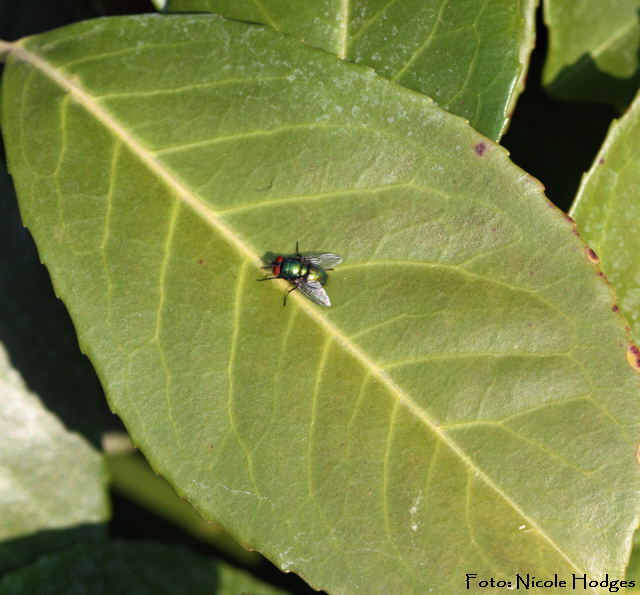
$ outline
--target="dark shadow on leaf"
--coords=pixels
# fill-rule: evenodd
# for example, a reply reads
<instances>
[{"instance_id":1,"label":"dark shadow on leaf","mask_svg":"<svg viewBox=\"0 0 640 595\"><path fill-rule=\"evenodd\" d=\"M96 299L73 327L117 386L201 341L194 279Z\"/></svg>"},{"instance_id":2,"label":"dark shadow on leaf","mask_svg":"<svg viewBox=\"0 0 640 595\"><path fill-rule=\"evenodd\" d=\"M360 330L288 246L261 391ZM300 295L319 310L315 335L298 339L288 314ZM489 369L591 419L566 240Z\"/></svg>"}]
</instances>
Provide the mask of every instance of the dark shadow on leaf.
<instances>
[{"instance_id":1,"label":"dark shadow on leaf","mask_svg":"<svg viewBox=\"0 0 640 595\"><path fill-rule=\"evenodd\" d=\"M41 555L62 550L78 543L97 543L107 538L107 526L103 524L87 524L63 529L45 530L26 536L0 541L0 576L33 561Z\"/></svg>"},{"instance_id":2,"label":"dark shadow on leaf","mask_svg":"<svg viewBox=\"0 0 640 595\"><path fill-rule=\"evenodd\" d=\"M635 71L629 77L618 77L602 70L588 53L583 55L571 65L565 66L547 86L548 93L558 99L573 101L581 101L612 104L620 111L624 110L630 103L640 87L640 44L636 51L638 58ZM637 16L640 22L640 9Z\"/></svg>"},{"instance_id":3,"label":"dark shadow on leaf","mask_svg":"<svg viewBox=\"0 0 640 595\"><path fill-rule=\"evenodd\" d=\"M22 225L15 195L4 161L4 154L0 148L0 341L6 348L12 364L20 373L29 389L37 394L45 406L59 418L68 429L83 434L94 446L98 446L103 427L114 422L114 416L109 413L101 386L89 361L79 350L74 329L64 305L55 297L47 271L40 263L36 249L29 233Z\"/></svg>"},{"instance_id":4,"label":"dark shadow on leaf","mask_svg":"<svg viewBox=\"0 0 640 595\"><path fill-rule=\"evenodd\" d=\"M113 518L111 524L111 535L118 538L137 541L147 539L152 539L157 542L174 545L179 544L199 554L220 560L242 571L253 575L255 578L286 592L298 595L310 595L318 593L295 574L282 572L269 561L261 556L253 562L241 562L232 550L223 548L221 543L217 545L201 540L177 527L172 523L114 491L112 495L113 509Z\"/></svg>"},{"instance_id":5,"label":"dark shadow on leaf","mask_svg":"<svg viewBox=\"0 0 640 595\"><path fill-rule=\"evenodd\" d=\"M0 586L3 594L42 593L119 593L164 594L184 593L208 595L219 592L221 569L215 560L200 556L178 546L168 546L152 542L128 542L117 540L110 540L97 543L78 543L69 548L42 556L32 564L23 567L5 576Z\"/></svg>"}]
</instances>

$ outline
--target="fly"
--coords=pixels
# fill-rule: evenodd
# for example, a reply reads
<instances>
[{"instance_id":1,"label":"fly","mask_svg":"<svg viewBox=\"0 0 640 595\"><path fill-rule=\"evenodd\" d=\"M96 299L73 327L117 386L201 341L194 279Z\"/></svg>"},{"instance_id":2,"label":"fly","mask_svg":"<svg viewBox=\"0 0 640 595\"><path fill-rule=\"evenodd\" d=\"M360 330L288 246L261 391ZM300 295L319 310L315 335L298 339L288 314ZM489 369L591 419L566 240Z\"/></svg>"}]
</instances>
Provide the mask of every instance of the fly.
<instances>
[{"instance_id":1,"label":"fly","mask_svg":"<svg viewBox=\"0 0 640 595\"><path fill-rule=\"evenodd\" d=\"M284 279L294 286L285 292L284 301L285 307L288 295L293 291L298 290L314 302L323 306L331 306L331 301L323 286L327 280L327 270L331 270L342 261L341 257L332 253L314 253L300 254L298 248L298 242L296 242L296 256L278 256L266 266L261 268L271 269L273 276L258 280L263 281L275 279Z\"/></svg>"}]
</instances>

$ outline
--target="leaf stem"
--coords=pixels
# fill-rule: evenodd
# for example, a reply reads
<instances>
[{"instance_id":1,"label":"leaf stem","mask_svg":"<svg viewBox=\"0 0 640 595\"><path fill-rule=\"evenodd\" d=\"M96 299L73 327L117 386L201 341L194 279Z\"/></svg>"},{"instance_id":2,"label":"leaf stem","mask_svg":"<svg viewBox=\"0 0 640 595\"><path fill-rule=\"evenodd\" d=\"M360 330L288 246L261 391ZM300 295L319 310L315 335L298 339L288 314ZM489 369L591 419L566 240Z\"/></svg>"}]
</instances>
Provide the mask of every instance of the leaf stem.
<instances>
[{"instance_id":1,"label":"leaf stem","mask_svg":"<svg viewBox=\"0 0 640 595\"><path fill-rule=\"evenodd\" d=\"M6 61L7 56L11 50L13 44L11 43L0 39L0 61Z\"/></svg>"}]
</instances>

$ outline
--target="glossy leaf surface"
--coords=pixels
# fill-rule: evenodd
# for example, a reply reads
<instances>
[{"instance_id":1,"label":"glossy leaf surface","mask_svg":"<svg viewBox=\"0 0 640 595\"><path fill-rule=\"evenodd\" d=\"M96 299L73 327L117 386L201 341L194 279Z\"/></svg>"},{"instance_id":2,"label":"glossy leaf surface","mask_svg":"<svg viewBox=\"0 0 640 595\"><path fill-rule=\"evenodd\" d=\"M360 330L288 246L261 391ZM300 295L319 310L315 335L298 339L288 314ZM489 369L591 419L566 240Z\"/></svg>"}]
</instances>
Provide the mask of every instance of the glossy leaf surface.
<instances>
[{"instance_id":1,"label":"glossy leaf surface","mask_svg":"<svg viewBox=\"0 0 640 595\"><path fill-rule=\"evenodd\" d=\"M612 296L566 218L544 198L539 184L512 164L503 150L425 98L358 67L271 31L204 15L99 20L59 30L12 47L4 79L2 122L25 221L78 328L81 343L94 362L112 404L153 466L207 517L219 521L244 543L265 553L283 569L299 572L314 586L342 592L365 591L460 593L465 570L509 579L517 572L622 576L637 512L638 375L626 362L627 343L621 318L611 312ZM326 285L334 306L322 309L295 292L282 308L283 281L258 282L265 257L291 252L299 239L302 250L335 252L344 258Z\"/></svg>"},{"instance_id":2,"label":"glossy leaf surface","mask_svg":"<svg viewBox=\"0 0 640 595\"><path fill-rule=\"evenodd\" d=\"M109 511L106 495L107 478L101 457L83 438L66 430L57 418L44 408L38 398L27 390L22 379L10 363L4 347L0 344L0 572L17 565L41 552L70 543L80 532L66 534L64 530L101 523L108 519ZM94 532L88 530L81 533L83 538L91 537Z\"/></svg>"},{"instance_id":3,"label":"glossy leaf surface","mask_svg":"<svg viewBox=\"0 0 640 595\"><path fill-rule=\"evenodd\" d=\"M585 175L571 211L585 239L601 259L602 267L619 298L619 306L632 327L632 333L635 341L640 343L640 265L638 258L640 247L640 98L638 95L626 114L612 125L602 148L589 172Z\"/></svg>"},{"instance_id":4,"label":"glossy leaf surface","mask_svg":"<svg viewBox=\"0 0 640 595\"><path fill-rule=\"evenodd\" d=\"M468 119L475 128L491 138L498 139L506 127L510 109L518 93L513 90L520 73L526 66L530 49L528 42L532 23L526 16L533 14L533 3L527 0L520 4L511 0L468 0L452 2L445 0L405 0L399 1L361 0L264 0L258 3L251 0L160 0L156 3L162 10L177 12L206 11L221 14L229 18L265 24L353 62L369 66L392 81L430 96L446 109Z\"/></svg>"},{"instance_id":5,"label":"glossy leaf surface","mask_svg":"<svg viewBox=\"0 0 640 595\"><path fill-rule=\"evenodd\" d=\"M516 84L513 91L508 105L507 112L508 119L507 126L511 120L512 114L515 109L517 101L520 95L525 89L529 68L531 53L536 45L536 16L539 4L538 0L521 0L520 7L523 26L519 47L519 60L521 67Z\"/></svg>"},{"instance_id":6,"label":"glossy leaf surface","mask_svg":"<svg viewBox=\"0 0 640 595\"><path fill-rule=\"evenodd\" d=\"M545 18L549 31L549 52L546 60L543 79L550 92L557 97L570 100L608 102L623 108L628 104L640 84L640 0L615 0L609 3L598 0L544 0Z\"/></svg>"}]
</instances>

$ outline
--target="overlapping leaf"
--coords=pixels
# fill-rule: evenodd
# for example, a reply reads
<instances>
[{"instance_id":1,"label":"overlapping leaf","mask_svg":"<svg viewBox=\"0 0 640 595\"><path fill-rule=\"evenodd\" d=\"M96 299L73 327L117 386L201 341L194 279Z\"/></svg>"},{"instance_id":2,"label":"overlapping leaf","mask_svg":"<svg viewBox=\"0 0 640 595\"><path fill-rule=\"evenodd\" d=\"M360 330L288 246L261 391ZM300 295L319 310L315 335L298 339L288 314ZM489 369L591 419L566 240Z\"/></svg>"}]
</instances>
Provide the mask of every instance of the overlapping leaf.
<instances>
[{"instance_id":1,"label":"overlapping leaf","mask_svg":"<svg viewBox=\"0 0 640 595\"><path fill-rule=\"evenodd\" d=\"M423 97L357 67L268 30L206 16L106 19L70 27L12 46L3 88L3 125L25 218L117 411L154 466L206 516L220 521L245 544L258 548L287 570L296 570L315 586L341 591L461 593L465 571L511 579L515 572L622 576L637 513L638 475L634 457L639 413L637 373L626 363L627 342L620 317L611 312L612 296L565 217L545 200L537 183L509 162L504 151ZM298 239L305 250L339 252L344 258L327 285L334 307L322 309L295 293L284 310L280 282L258 283L264 254L290 252Z\"/></svg>"},{"instance_id":2,"label":"overlapping leaf","mask_svg":"<svg viewBox=\"0 0 640 595\"><path fill-rule=\"evenodd\" d=\"M237 563L255 567L263 559L255 552L249 552L240 546L222 531L220 527L205 520L184 500L179 498L163 478L155 475L139 452L125 454L111 454L107 456L107 462L112 481L113 489L146 510L151 511L161 518L167 520L200 539L211 544L219 550L225 552L226 556Z\"/></svg>"},{"instance_id":3,"label":"overlapping leaf","mask_svg":"<svg viewBox=\"0 0 640 595\"><path fill-rule=\"evenodd\" d=\"M640 0L617 0L613 2L602 2L598 0L544 0L545 19L549 29L549 50L544 71L544 83L555 96L568 100L608 102L623 108L628 104L640 84Z\"/></svg>"},{"instance_id":4,"label":"overlapping leaf","mask_svg":"<svg viewBox=\"0 0 640 595\"><path fill-rule=\"evenodd\" d=\"M100 457L82 438L67 431L55 417L44 408L36 396L28 392L18 373L11 366L4 347L0 344L0 573L33 558L41 552L67 545L79 537L85 539L96 535L88 526L104 522L109 514L106 499L106 474ZM85 525L87 530L64 532Z\"/></svg>"},{"instance_id":5,"label":"overlapping leaf","mask_svg":"<svg viewBox=\"0 0 640 595\"><path fill-rule=\"evenodd\" d=\"M519 91L516 82L528 63L531 37L534 24L535 1L525 0L519 3L512 0L450 2L446 0L362 0L355 2L348 0L297 0L293 1L265 0L260 2L229 0L157 0L158 7L168 11L205 11L218 13L230 18L265 24L331 52L344 59L369 66L393 81L432 97L444 108L468 119L475 128L493 139L498 139L505 129Z\"/></svg>"},{"instance_id":6,"label":"overlapping leaf","mask_svg":"<svg viewBox=\"0 0 640 595\"><path fill-rule=\"evenodd\" d=\"M640 95L624 116L612 125L604 144L591 169L584 177L571 212L575 218L584 237L602 260L602 267L620 300L620 308L630 323L635 341L640 343L640 267L637 256L640 251L640 235L638 227L640 219Z\"/></svg>"}]
</instances>

